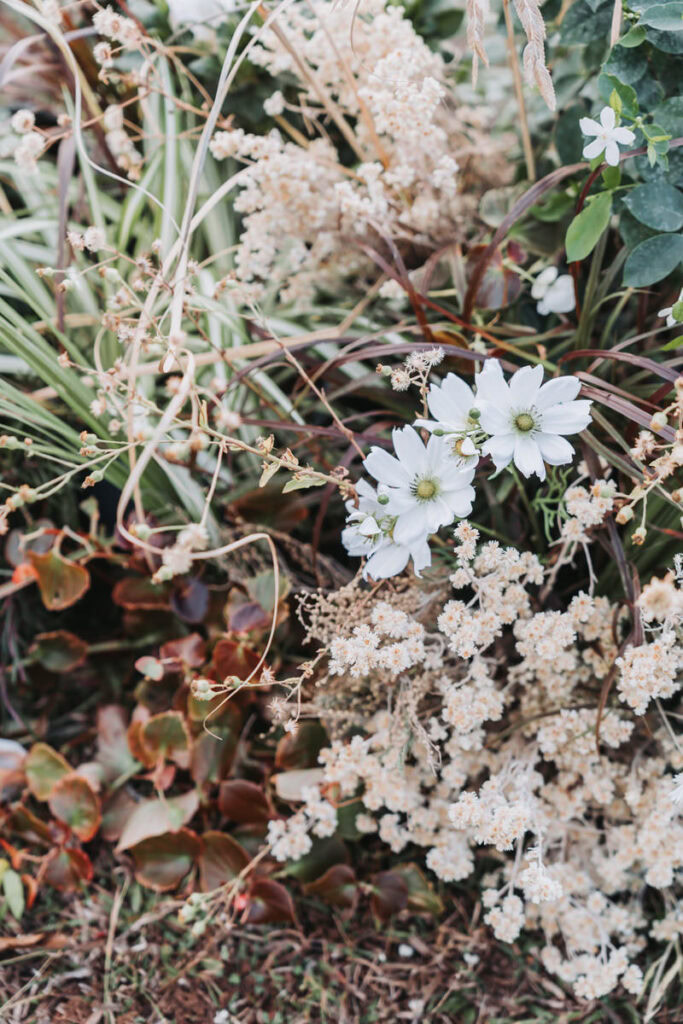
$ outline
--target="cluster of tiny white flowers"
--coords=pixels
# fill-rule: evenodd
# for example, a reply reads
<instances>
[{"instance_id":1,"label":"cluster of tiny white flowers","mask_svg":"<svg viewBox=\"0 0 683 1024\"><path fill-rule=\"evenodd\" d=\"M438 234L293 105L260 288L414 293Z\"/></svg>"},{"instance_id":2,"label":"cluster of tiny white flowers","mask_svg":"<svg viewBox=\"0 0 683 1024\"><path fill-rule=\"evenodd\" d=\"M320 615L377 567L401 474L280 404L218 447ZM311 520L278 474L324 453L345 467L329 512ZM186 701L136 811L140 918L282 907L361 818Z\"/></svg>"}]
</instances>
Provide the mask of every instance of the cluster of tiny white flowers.
<instances>
[{"instance_id":1,"label":"cluster of tiny white flowers","mask_svg":"<svg viewBox=\"0 0 683 1024\"><path fill-rule=\"evenodd\" d=\"M683 647L679 638L673 630L665 630L652 642L635 647L628 647L622 656L616 660L620 670L617 686L621 699L632 707L638 715L644 714L651 700L671 697L681 685L680 673L683 668Z\"/></svg>"},{"instance_id":2,"label":"cluster of tiny white flowers","mask_svg":"<svg viewBox=\"0 0 683 1024\"><path fill-rule=\"evenodd\" d=\"M125 171L130 180L139 180L143 157L125 130L123 112L122 108L117 105L109 105L104 112L103 121L106 142L119 167Z\"/></svg>"},{"instance_id":3,"label":"cluster of tiny white flowers","mask_svg":"<svg viewBox=\"0 0 683 1024\"><path fill-rule=\"evenodd\" d=\"M124 50L131 50L138 49L142 42L142 34L135 21L118 13L109 6L96 12L92 19L94 27L99 34L119 43Z\"/></svg>"},{"instance_id":4,"label":"cluster of tiny white flowers","mask_svg":"<svg viewBox=\"0 0 683 1024\"><path fill-rule=\"evenodd\" d=\"M548 576L536 556L480 539L477 529L464 520L454 528L456 562L449 583L467 597L457 601L436 587L439 597L405 604L405 591L366 606L349 632L318 618L309 635L331 651L326 686L357 690L362 679L371 693L388 693L386 706L368 718L360 701L351 739L336 738L319 754L328 798L356 803L358 833L376 833L392 852L415 858L414 847L422 849L426 867L444 882L464 881L475 870L477 846L494 850L499 865L483 877L485 918L499 942L514 942L523 928L540 929L547 937L541 960L583 999L599 998L620 985L630 994L639 994L645 982L637 961L649 931L655 941L674 942L683 931L683 918L668 909L658 922L648 918L639 897L644 884L659 890L670 909L676 872L683 866L683 757L674 745L671 718L642 731L624 696L623 680L600 714L595 699L611 675L626 636L628 613L605 598L579 592L562 609L538 610L538 593ZM661 697L671 691L661 682L680 661L674 576L644 586L640 604L650 623L645 651L665 644L656 685ZM571 513L588 524L604 513L591 502L612 500L600 489L570 489ZM381 651L418 637L422 654L388 671ZM627 646L620 659L629 665L634 657ZM506 637L511 658L500 654ZM649 702L654 680L648 675Z\"/></svg>"},{"instance_id":5,"label":"cluster of tiny white flowers","mask_svg":"<svg viewBox=\"0 0 683 1024\"><path fill-rule=\"evenodd\" d=\"M288 104L279 89L264 104L266 113L278 119L278 127L265 137L246 134L242 129L219 130L210 144L215 159L235 158L245 164L236 206L244 215L244 229L235 255L239 279L259 286L262 294L274 286L284 302L310 303L317 289L337 288L340 281L372 265L358 247L348 244L352 236L375 245L388 236L431 248L458 233L465 210L475 214L476 204L459 192L459 166L452 154L457 151L460 162L477 158L478 146L468 112L453 109L445 103L444 61L421 39L400 7L378 0L365 3L360 17L354 8L314 0L313 4L292 4L278 17L279 32L266 29L250 52L250 59L276 76L285 74L297 82L298 103ZM303 115L322 135L304 146L285 138L287 110ZM333 125L354 149L358 164L350 174L321 120L333 112ZM302 75L302 67L310 68L310 76ZM487 140L489 156L495 147Z\"/></svg>"},{"instance_id":6,"label":"cluster of tiny white flowers","mask_svg":"<svg viewBox=\"0 0 683 1024\"><path fill-rule=\"evenodd\" d=\"M325 799L316 785L302 789L303 807L287 819L279 819L271 820L268 825L267 840L274 858L279 861L298 860L310 851L313 844L310 833L317 837L322 838L332 836L337 828L337 812L335 806Z\"/></svg>"}]
</instances>

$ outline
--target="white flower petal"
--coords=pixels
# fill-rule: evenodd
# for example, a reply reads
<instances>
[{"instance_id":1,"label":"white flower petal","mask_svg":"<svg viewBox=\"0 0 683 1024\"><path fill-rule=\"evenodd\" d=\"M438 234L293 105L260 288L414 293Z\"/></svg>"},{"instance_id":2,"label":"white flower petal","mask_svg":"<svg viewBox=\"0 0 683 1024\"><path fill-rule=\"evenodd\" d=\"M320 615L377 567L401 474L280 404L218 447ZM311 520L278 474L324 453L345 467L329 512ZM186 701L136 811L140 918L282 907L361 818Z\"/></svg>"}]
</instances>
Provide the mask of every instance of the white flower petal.
<instances>
[{"instance_id":1,"label":"white flower petal","mask_svg":"<svg viewBox=\"0 0 683 1024\"><path fill-rule=\"evenodd\" d=\"M543 270L537 277L532 285L531 294L534 299L542 299L548 289L556 279L558 275L558 270L554 265Z\"/></svg>"},{"instance_id":2,"label":"white flower petal","mask_svg":"<svg viewBox=\"0 0 683 1024\"><path fill-rule=\"evenodd\" d=\"M600 121L603 128L609 130L614 129L616 121L616 115L614 109L610 106L606 106L601 110L600 117Z\"/></svg>"},{"instance_id":3,"label":"white flower petal","mask_svg":"<svg viewBox=\"0 0 683 1024\"><path fill-rule=\"evenodd\" d=\"M561 275L548 290L543 300L545 306L553 313L564 313L569 312L575 308L575 302L574 285L571 276L567 275Z\"/></svg>"},{"instance_id":4,"label":"white flower petal","mask_svg":"<svg viewBox=\"0 0 683 1024\"><path fill-rule=\"evenodd\" d=\"M445 378L441 386L431 385L427 400L430 411L436 418L445 423L456 424L464 423L467 419L469 411L475 404L474 395L470 387L460 378L453 373L449 373Z\"/></svg>"},{"instance_id":5,"label":"white flower petal","mask_svg":"<svg viewBox=\"0 0 683 1024\"><path fill-rule=\"evenodd\" d=\"M546 475L545 467L538 446L532 438L528 437L516 437L514 448L514 460L515 464L524 477L529 477L534 474L538 475L541 480L544 480Z\"/></svg>"},{"instance_id":6,"label":"white flower petal","mask_svg":"<svg viewBox=\"0 0 683 1024\"><path fill-rule=\"evenodd\" d=\"M412 508L400 514L393 531L394 541L398 544L406 544L414 541L421 536L434 531L429 529L425 510L432 503L426 502L422 504L415 503Z\"/></svg>"},{"instance_id":7,"label":"white flower petal","mask_svg":"<svg viewBox=\"0 0 683 1024\"><path fill-rule=\"evenodd\" d=\"M509 464L513 457L516 435L512 433L506 434L499 434L488 439L482 447L482 453L490 455L496 467L501 468Z\"/></svg>"},{"instance_id":8,"label":"white flower petal","mask_svg":"<svg viewBox=\"0 0 683 1024\"><path fill-rule=\"evenodd\" d=\"M605 161L611 166L616 166L619 164L620 160L619 148L616 142L610 139L605 146Z\"/></svg>"},{"instance_id":9,"label":"white flower petal","mask_svg":"<svg viewBox=\"0 0 683 1024\"><path fill-rule=\"evenodd\" d=\"M559 403L544 411L541 416L540 428L543 432L564 435L578 433L587 427L590 422L590 408L591 402L587 400L578 400L573 402Z\"/></svg>"},{"instance_id":10,"label":"white flower petal","mask_svg":"<svg viewBox=\"0 0 683 1024\"><path fill-rule=\"evenodd\" d=\"M582 154L584 158L591 160L600 155L605 147L606 143L603 138L597 138L592 142L585 146Z\"/></svg>"},{"instance_id":11,"label":"white flower petal","mask_svg":"<svg viewBox=\"0 0 683 1024\"><path fill-rule=\"evenodd\" d=\"M444 491L443 498L448 504L454 515L459 518L465 518L471 514L473 504L475 497L474 487L468 486L457 490Z\"/></svg>"},{"instance_id":12,"label":"white flower petal","mask_svg":"<svg viewBox=\"0 0 683 1024\"><path fill-rule=\"evenodd\" d=\"M407 547L391 543L377 550L367 561L363 574L365 578L369 576L377 580L391 577L398 574L404 570L410 557L410 553Z\"/></svg>"},{"instance_id":13,"label":"white flower petal","mask_svg":"<svg viewBox=\"0 0 683 1024\"><path fill-rule=\"evenodd\" d=\"M540 432L533 437L540 450L542 458L551 465L561 465L573 462L574 450L572 446L565 438L555 434L551 434Z\"/></svg>"},{"instance_id":14,"label":"white flower petal","mask_svg":"<svg viewBox=\"0 0 683 1024\"><path fill-rule=\"evenodd\" d=\"M617 127L612 134L613 140L620 144L627 146L632 144L635 140L635 133L626 127Z\"/></svg>"},{"instance_id":15,"label":"white flower petal","mask_svg":"<svg viewBox=\"0 0 683 1024\"><path fill-rule=\"evenodd\" d=\"M582 134L589 136L598 136L602 131L602 127L598 122L593 119L584 117L580 119L579 124Z\"/></svg>"},{"instance_id":16,"label":"white flower petal","mask_svg":"<svg viewBox=\"0 0 683 1024\"><path fill-rule=\"evenodd\" d=\"M409 426L393 429L392 436L394 448L399 461L418 468L425 462L425 446L416 430Z\"/></svg>"},{"instance_id":17,"label":"white flower petal","mask_svg":"<svg viewBox=\"0 0 683 1024\"><path fill-rule=\"evenodd\" d=\"M524 407L530 407L534 404L537 393L543 381L543 368L540 364L534 367L526 366L514 373L509 383L509 388L512 404Z\"/></svg>"},{"instance_id":18,"label":"white flower petal","mask_svg":"<svg viewBox=\"0 0 683 1024\"><path fill-rule=\"evenodd\" d=\"M571 401L577 397L581 387L581 381L575 376L563 376L547 381L540 389L535 402L537 410L542 411L556 404Z\"/></svg>"},{"instance_id":19,"label":"white flower petal","mask_svg":"<svg viewBox=\"0 0 683 1024\"><path fill-rule=\"evenodd\" d=\"M373 447L364 462L364 467L369 474L382 483L394 486L409 485L410 479L406 470L397 459L379 447Z\"/></svg>"},{"instance_id":20,"label":"white flower petal","mask_svg":"<svg viewBox=\"0 0 683 1024\"><path fill-rule=\"evenodd\" d=\"M431 565L431 551L427 540L424 539L410 545L410 555L413 561L413 567L416 575L420 576L421 570Z\"/></svg>"},{"instance_id":21,"label":"white flower petal","mask_svg":"<svg viewBox=\"0 0 683 1024\"><path fill-rule=\"evenodd\" d=\"M475 376L476 388L476 402L479 409L483 409L482 402L491 402L498 406L502 405L507 406L509 402L509 394L508 387L504 379L502 368L498 360L489 358L484 364L482 371Z\"/></svg>"},{"instance_id":22,"label":"white flower petal","mask_svg":"<svg viewBox=\"0 0 683 1024\"><path fill-rule=\"evenodd\" d=\"M510 432L511 416L509 409L509 398L501 409L492 403L486 403L482 405L480 420L480 424L484 431L490 434L504 434Z\"/></svg>"}]
</instances>

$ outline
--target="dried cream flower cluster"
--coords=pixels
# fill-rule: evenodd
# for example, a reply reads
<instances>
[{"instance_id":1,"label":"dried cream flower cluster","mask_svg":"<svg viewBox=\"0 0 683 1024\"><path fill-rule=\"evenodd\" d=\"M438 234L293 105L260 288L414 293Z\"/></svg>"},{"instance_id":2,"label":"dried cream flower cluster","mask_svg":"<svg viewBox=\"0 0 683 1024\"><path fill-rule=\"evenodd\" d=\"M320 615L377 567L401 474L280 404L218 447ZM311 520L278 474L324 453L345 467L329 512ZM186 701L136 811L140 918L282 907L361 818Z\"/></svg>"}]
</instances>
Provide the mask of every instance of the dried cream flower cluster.
<instances>
[{"instance_id":1,"label":"dried cream flower cluster","mask_svg":"<svg viewBox=\"0 0 683 1024\"><path fill-rule=\"evenodd\" d=\"M643 644L630 646L631 616L606 598L577 592L564 609L542 607L541 598L549 576L536 556L489 541L482 544L477 530L465 520L455 528L454 569L431 579L428 591L415 580L368 602L357 582L334 594L305 599L310 641L329 650L328 674L317 682L309 708L323 720L334 738L320 756L324 774L315 801L356 806L359 833L375 832L393 852L424 857L425 865L443 882L461 881L474 873L478 846L493 852L494 864L482 880L486 921L499 941L513 942L525 927L543 932L542 962L585 999L599 998L621 985L631 994L640 993L644 979L636 959L648 940L673 944L683 931L683 920L675 914L674 874L683 866L683 753L672 727L677 717L652 703L680 692L683 666L683 596L673 575L644 586L638 609L647 627ZM320 827L309 802L290 820L271 825L275 856L300 856ZM596 516L591 491L576 486L569 500L581 521ZM601 715L599 695L617 670L618 677ZM644 884L660 891L658 900L641 901Z\"/></svg>"},{"instance_id":2,"label":"dried cream flower cluster","mask_svg":"<svg viewBox=\"0 0 683 1024\"><path fill-rule=\"evenodd\" d=\"M277 90L265 105L279 125L266 136L246 134L240 127L216 132L210 145L215 159L234 158L245 165L235 206L244 214L244 229L236 249L237 278L251 286L252 299L277 289L283 302L310 303L316 291L336 290L343 279L373 267L362 247L383 248L386 239L428 252L440 243L453 242L476 215L476 199L460 190L459 164L469 164L486 151L487 165L477 172L487 178L497 171L501 149L476 129L471 110L455 110L444 82L444 63L417 34L400 7L373 0L359 8L316 0L311 4L291 4L250 50L250 59L275 75L286 75L297 84L291 104ZM287 120L288 113L303 115L314 137L306 138Z\"/></svg>"}]
</instances>

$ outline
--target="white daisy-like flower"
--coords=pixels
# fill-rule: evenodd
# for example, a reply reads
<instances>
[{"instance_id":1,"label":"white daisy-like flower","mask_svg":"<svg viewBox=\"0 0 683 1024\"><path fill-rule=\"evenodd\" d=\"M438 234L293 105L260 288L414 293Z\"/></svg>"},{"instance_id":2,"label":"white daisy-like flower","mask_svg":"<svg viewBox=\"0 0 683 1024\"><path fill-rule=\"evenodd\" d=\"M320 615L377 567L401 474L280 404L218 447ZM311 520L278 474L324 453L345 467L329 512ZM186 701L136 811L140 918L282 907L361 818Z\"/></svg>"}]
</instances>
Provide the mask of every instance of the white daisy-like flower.
<instances>
[{"instance_id":1,"label":"white daisy-like flower","mask_svg":"<svg viewBox=\"0 0 683 1024\"><path fill-rule=\"evenodd\" d=\"M380 499L385 502L386 513L396 517L392 533L394 542L401 545L410 544L452 522L456 516L463 518L470 514L474 497L474 490L471 485L475 469L463 469L452 459L443 439L432 435L426 446L415 429L406 427L393 430L392 436L396 457L375 446L365 460L365 468L384 487Z\"/></svg>"},{"instance_id":2,"label":"white daisy-like flower","mask_svg":"<svg viewBox=\"0 0 683 1024\"><path fill-rule=\"evenodd\" d=\"M392 534L395 518L386 512L386 495L380 494L365 480L360 480L356 486L359 497L358 507L351 501L347 502L347 525L342 532L342 542L350 555L367 559L363 572L363 578L383 579L391 577L403 571L412 558L414 572L419 576L422 570L431 564L431 554L425 533L408 544L399 544L394 541Z\"/></svg>"},{"instance_id":3,"label":"white daisy-like flower","mask_svg":"<svg viewBox=\"0 0 683 1024\"><path fill-rule=\"evenodd\" d=\"M681 322L673 316L673 306L660 309L657 315L661 318L666 318L666 327L672 327L676 326ZM675 305L683 301L683 289L681 289L678 298L674 304Z\"/></svg>"},{"instance_id":4,"label":"white daisy-like flower","mask_svg":"<svg viewBox=\"0 0 683 1024\"><path fill-rule=\"evenodd\" d=\"M490 454L497 469L505 467L512 461L526 478L536 473L542 481L546 475L545 462L551 465L563 465L572 462L574 450L564 436L580 432L590 423L590 400L575 400L581 385L577 377L569 376L555 378L543 384L543 368L539 366L519 369L507 383L498 360L488 360L477 379L481 426L491 436L482 447L483 454Z\"/></svg>"},{"instance_id":5,"label":"white daisy-like flower","mask_svg":"<svg viewBox=\"0 0 683 1024\"><path fill-rule=\"evenodd\" d=\"M614 109L609 106L605 106L600 113L600 123L590 118L581 118L579 124L583 134L590 137L595 136L594 140L586 145L583 150L583 157L590 160L600 155L604 149L605 161L612 166L617 166L620 160L619 145L627 146L632 144L635 139L635 133L626 127L616 127L616 115Z\"/></svg>"},{"instance_id":6,"label":"white daisy-like flower","mask_svg":"<svg viewBox=\"0 0 683 1024\"><path fill-rule=\"evenodd\" d=\"M476 465L480 454L477 447L469 435L479 429L479 411L473 391L464 381L453 373L449 373L440 385L431 384L427 398L428 407L435 420L417 419L414 424L438 435L444 435L444 444L448 452L456 458L460 467L471 467Z\"/></svg>"},{"instance_id":7,"label":"white daisy-like flower","mask_svg":"<svg viewBox=\"0 0 683 1024\"><path fill-rule=\"evenodd\" d=\"M551 313L566 313L572 311L575 307L575 297L573 281L570 275L560 275L555 266L544 269L534 281L531 291L532 297L537 300L537 311L540 315L545 316Z\"/></svg>"}]
</instances>

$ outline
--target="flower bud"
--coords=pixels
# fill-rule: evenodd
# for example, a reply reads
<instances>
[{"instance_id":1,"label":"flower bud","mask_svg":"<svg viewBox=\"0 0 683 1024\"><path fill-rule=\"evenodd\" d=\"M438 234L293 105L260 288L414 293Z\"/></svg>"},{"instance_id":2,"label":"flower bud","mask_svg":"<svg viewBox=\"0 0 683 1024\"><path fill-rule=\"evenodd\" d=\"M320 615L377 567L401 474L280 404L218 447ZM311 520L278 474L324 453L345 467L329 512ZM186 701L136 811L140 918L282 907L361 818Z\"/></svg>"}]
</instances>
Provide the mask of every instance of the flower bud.
<instances>
[{"instance_id":1,"label":"flower bud","mask_svg":"<svg viewBox=\"0 0 683 1024\"><path fill-rule=\"evenodd\" d=\"M619 511L616 516L616 523L623 525L627 523L632 520L634 515L633 510L630 506L623 506Z\"/></svg>"},{"instance_id":2,"label":"flower bud","mask_svg":"<svg viewBox=\"0 0 683 1024\"><path fill-rule=\"evenodd\" d=\"M377 499L378 503L382 505L385 505L389 503L389 496L385 494L380 494Z\"/></svg>"},{"instance_id":3,"label":"flower bud","mask_svg":"<svg viewBox=\"0 0 683 1024\"><path fill-rule=\"evenodd\" d=\"M641 526L635 530L631 536L632 542L640 547L644 543L646 536L647 532L645 527Z\"/></svg>"},{"instance_id":4,"label":"flower bud","mask_svg":"<svg viewBox=\"0 0 683 1024\"><path fill-rule=\"evenodd\" d=\"M668 421L666 413L662 412L657 412L652 417L650 423L650 429L656 432L667 426Z\"/></svg>"}]
</instances>

